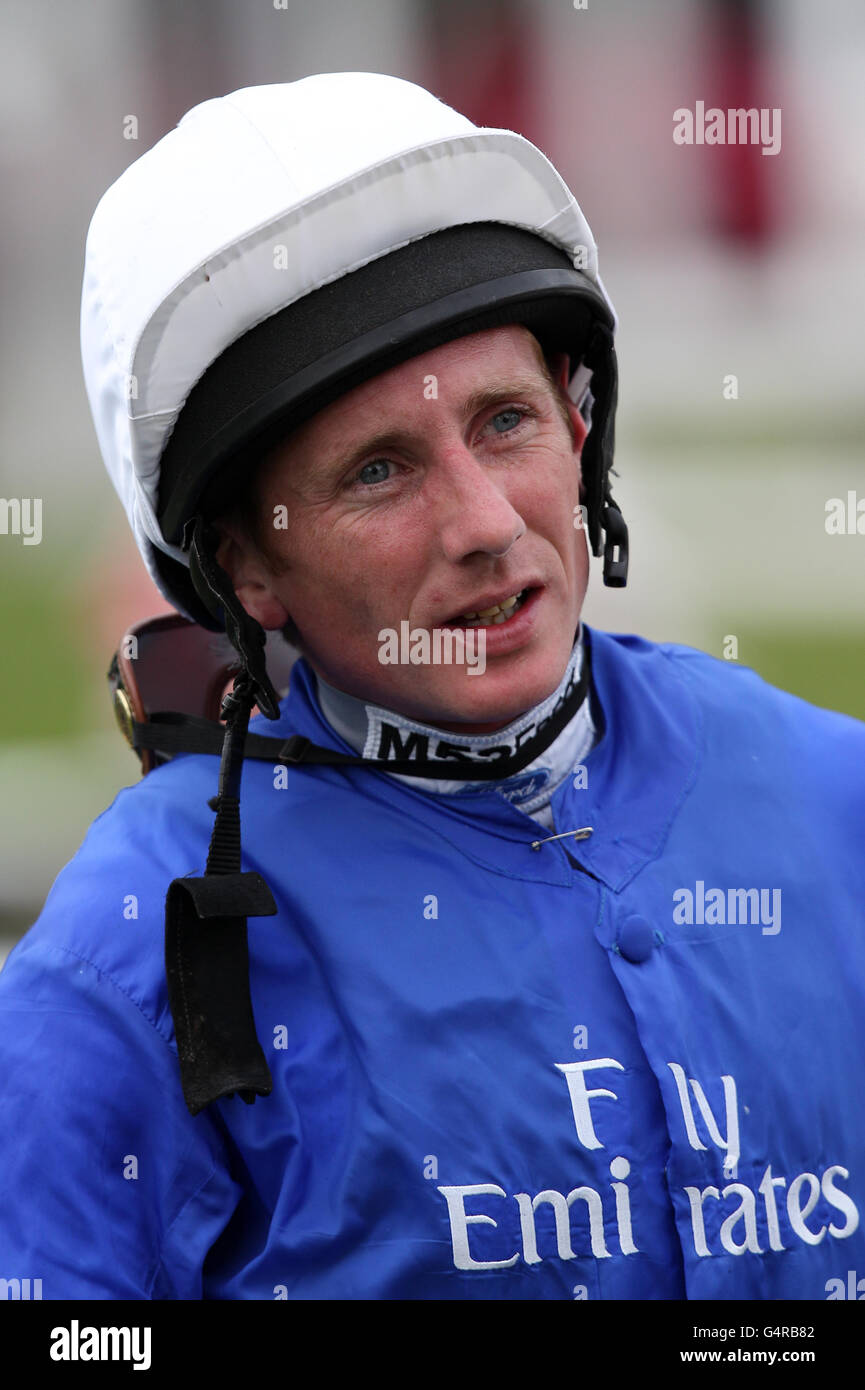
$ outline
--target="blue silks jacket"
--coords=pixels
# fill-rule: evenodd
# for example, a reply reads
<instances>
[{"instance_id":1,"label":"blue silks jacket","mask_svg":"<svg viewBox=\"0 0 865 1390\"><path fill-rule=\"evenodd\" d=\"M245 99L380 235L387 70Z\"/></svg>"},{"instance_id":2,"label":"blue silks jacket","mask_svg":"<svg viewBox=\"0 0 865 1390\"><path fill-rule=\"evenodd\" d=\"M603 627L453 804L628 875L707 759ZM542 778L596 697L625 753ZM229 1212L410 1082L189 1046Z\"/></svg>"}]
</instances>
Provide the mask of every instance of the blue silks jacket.
<instances>
[{"instance_id":1,"label":"blue silks jacket","mask_svg":"<svg viewBox=\"0 0 865 1390\"><path fill-rule=\"evenodd\" d=\"M230 1098L191 1118L184 1104L164 978L162 911L169 881L204 869L217 767L214 757L182 755L117 796L56 882L39 920L11 954L0 977L0 1278L40 1280L43 1299L818 1299L852 1269L865 1274L865 726L767 687L756 675L688 649L590 631L595 695L606 725L580 776L566 779L552 801L557 831L592 825L590 839L530 846L544 831L485 783L456 796L425 793L370 770L245 765L242 801L245 868L260 870L275 893L279 917L249 919L252 1003L275 1089L251 1106ZM297 733L350 752L321 717L304 664L297 665L279 725L254 721L262 733Z\"/></svg>"}]
</instances>

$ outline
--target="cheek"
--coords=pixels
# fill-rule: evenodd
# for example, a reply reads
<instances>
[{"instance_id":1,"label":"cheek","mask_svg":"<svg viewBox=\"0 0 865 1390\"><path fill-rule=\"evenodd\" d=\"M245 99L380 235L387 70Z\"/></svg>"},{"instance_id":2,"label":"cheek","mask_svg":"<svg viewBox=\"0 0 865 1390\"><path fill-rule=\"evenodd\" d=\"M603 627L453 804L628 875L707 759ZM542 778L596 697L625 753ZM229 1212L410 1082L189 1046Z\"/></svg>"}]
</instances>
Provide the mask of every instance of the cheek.
<instances>
[{"instance_id":1,"label":"cheek","mask_svg":"<svg viewBox=\"0 0 865 1390\"><path fill-rule=\"evenodd\" d=\"M367 625L381 626L381 611L392 611L394 595L404 594L407 586L406 568L398 563L392 534L385 540L361 532L359 528L348 530L319 525L294 528L292 534L285 533L281 548L289 566L279 580L281 601L302 630L305 623L315 627L323 641L342 630L358 632Z\"/></svg>"},{"instance_id":2,"label":"cheek","mask_svg":"<svg viewBox=\"0 0 865 1390\"><path fill-rule=\"evenodd\" d=\"M531 530L551 541L559 548L571 549L573 540L579 534L580 512L580 490L579 473L575 464L550 470L543 478L535 475L531 485L520 489L520 496L511 499ZM576 517L578 527L573 526Z\"/></svg>"}]
</instances>

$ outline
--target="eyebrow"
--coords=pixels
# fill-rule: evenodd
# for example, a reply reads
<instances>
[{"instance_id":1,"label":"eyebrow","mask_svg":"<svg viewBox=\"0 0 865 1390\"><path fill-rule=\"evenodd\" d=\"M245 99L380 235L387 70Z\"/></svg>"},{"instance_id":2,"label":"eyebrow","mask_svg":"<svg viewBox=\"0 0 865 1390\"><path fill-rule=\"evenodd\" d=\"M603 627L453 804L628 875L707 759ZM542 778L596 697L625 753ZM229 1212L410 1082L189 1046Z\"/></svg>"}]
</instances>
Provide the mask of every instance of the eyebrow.
<instances>
[{"instance_id":1,"label":"eyebrow","mask_svg":"<svg viewBox=\"0 0 865 1390\"><path fill-rule=\"evenodd\" d=\"M514 378L500 385L485 387L471 393L464 402L462 407L463 419L468 420L488 407L501 401L532 397L537 397L538 393L549 393L549 385L540 374L537 378ZM328 468L350 468L361 461L364 457L377 451L397 447L406 437L404 432L399 430L381 431L370 436L346 452L337 449L328 463Z\"/></svg>"}]
</instances>

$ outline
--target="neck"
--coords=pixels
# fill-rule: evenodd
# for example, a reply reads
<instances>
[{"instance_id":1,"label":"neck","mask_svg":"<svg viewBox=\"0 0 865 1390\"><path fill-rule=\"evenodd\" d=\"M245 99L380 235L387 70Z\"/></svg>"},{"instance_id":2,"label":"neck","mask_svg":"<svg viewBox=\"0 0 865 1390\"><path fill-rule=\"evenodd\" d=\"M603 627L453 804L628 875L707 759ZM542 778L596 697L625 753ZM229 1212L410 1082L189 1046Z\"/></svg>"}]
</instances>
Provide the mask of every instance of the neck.
<instances>
[{"instance_id":1,"label":"neck","mask_svg":"<svg viewBox=\"0 0 865 1390\"><path fill-rule=\"evenodd\" d=\"M509 720L484 723L443 722L435 721L429 721L428 728L453 733L457 735L483 735L500 731L507 728L510 724L520 720L527 711L523 711Z\"/></svg>"},{"instance_id":2,"label":"neck","mask_svg":"<svg viewBox=\"0 0 865 1390\"><path fill-rule=\"evenodd\" d=\"M588 678L580 675L588 659L581 629L559 686L546 699L504 727L495 726L492 732L472 732L464 725L443 731L336 690L318 676L317 682L319 706L325 719L349 746L366 757L386 761L410 758L419 762L452 760L454 777L445 772L440 780L402 772L393 774L396 780L415 785L426 793L444 792L464 796L478 796L483 787L460 780L460 768L470 764L491 769L487 786L545 824L549 824L549 803L553 792L593 746L596 736L587 694Z\"/></svg>"}]
</instances>

